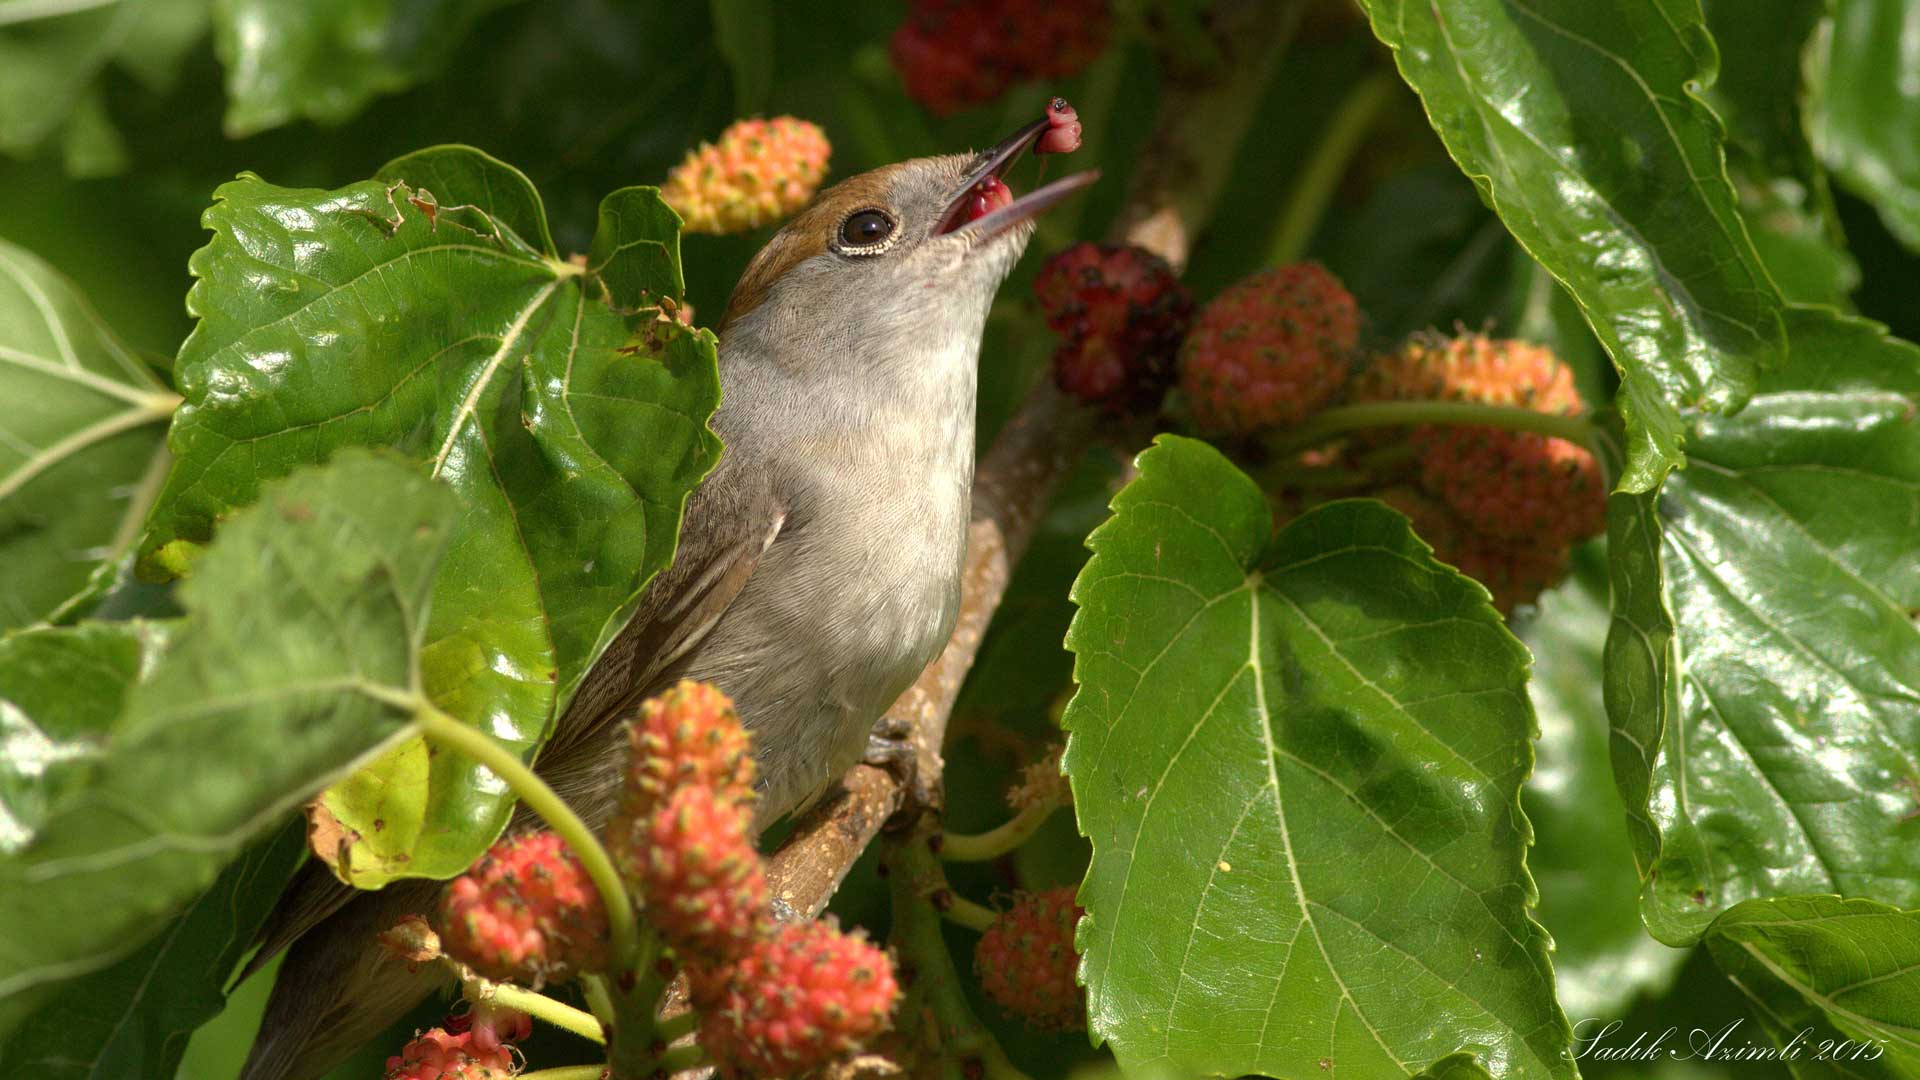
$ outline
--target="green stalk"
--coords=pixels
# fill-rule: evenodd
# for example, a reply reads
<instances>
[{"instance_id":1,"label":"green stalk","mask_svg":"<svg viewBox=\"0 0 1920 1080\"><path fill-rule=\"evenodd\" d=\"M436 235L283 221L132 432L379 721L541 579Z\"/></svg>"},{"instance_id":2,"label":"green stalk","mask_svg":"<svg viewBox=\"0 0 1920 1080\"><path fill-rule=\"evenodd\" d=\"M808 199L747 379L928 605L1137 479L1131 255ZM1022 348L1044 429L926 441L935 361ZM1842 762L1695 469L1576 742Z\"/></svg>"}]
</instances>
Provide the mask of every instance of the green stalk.
<instances>
[{"instance_id":1,"label":"green stalk","mask_svg":"<svg viewBox=\"0 0 1920 1080\"><path fill-rule=\"evenodd\" d=\"M471 982L472 990L468 1000L486 999L494 1004L526 1013L536 1019L604 1045L608 1041L600 1020L593 1015L547 996L512 984L495 982L475 977Z\"/></svg>"},{"instance_id":2,"label":"green stalk","mask_svg":"<svg viewBox=\"0 0 1920 1080\"><path fill-rule=\"evenodd\" d=\"M605 1065L578 1065L549 1068L518 1074L517 1080L599 1080L608 1073Z\"/></svg>"},{"instance_id":3,"label":"green stalk","mask_svg":"<svg viewBox=\"0 0 1920 1080\"><path fill-rule=\"evenodd\" d=\"M938 848L941 859L952 862L976 862L987 861L1008 853L1026 842L1052 815L1063 804L1057 800L1046 800L1026 806L1007 822L987 832L976 834L942 833Z\"/></svg>"},{"instance_id":4,"label":"green stalk","mask_svg":"<svg viewBox=\"0 0 1920 1080\"><path fill-rule=\"evenodd\" d=\"M941 917L929 897L932 892L947 888L941 866L930 850L925 831L918 831L889 846L886 856L893 914L891 941L902 959L902 968L914 974L897 1014L903 1028L926 1023L935 1030L916 1039L916 1044L938 1054L937 1071L924 1074L950 1080L1030 1080L1006 1058L1004 1051L972 1010L941 931Z\"/></svg>"},{"instance_id":5,"label":"green stalk","mask_svg":"<svg viewBox=\"0 0 1920 1080\"><path fill-rule=\"evenodd\" d=\"M1446 401L1393 401L1352 404L1328 409L1296 427L1279 432L1268 446L1277 454L1286 454L1318 444L1336 435L1353 430L1386 426L1438 424L1490 427L1529 432L1560 438L1592 450L1598 446L1598 428L1583 418L1544 413L1521 407Z\"/></svg>"},{"instance_id":6,"label":"green stalk","mask_svg":"<svg viewBox=\"0 0 1920 1080\"><path fill-rule=\"evenodd\" d=\"M1350 161L1391 96L1397 79L1391 72L1376 70L1356 83L1336 109L1316 145L1313 155L1299 174L1269 246L1268 265L1280 265L1298 261L1305 252Z\"/></svg>"},{"instance_id":7,"label":"green stalk","mask_svg":"<svg viewBox=\"0 0 1920 1080\"><path fill-rule=\"evenodd\" d=\"M634 908L608 853L585 822L526 764L485 734L452 718L422 697L416 701L415 718L428 741L453 749L475 760L497 776L565 842L579 860L601 896L609 921L611 955L616 971L626 965L636 954L638 937Z\"/></svg>"},{"instance_id":8,"label":"green stalk","mask_svg":"<svg viewBox=\"0 0 1920 1080\"><path fill-rule=\"evenodd\" d=\"M615 1016L614 1008L605 979L599 974L585 973L579 976L583 995L592 1014L605 1026L611 1026Z\"/></svg>"},{"instance_id":9,"label":"green stalk","mask_svg":"<svg viewBox=\"0 0 1920 1080\"><path fill-rule=\"evenodd\" d=\"M947 921L982 934L997 920L999 913L954 892L945 893L944 906L936 904L942 917Z\"/></svg>"}]
</instances>

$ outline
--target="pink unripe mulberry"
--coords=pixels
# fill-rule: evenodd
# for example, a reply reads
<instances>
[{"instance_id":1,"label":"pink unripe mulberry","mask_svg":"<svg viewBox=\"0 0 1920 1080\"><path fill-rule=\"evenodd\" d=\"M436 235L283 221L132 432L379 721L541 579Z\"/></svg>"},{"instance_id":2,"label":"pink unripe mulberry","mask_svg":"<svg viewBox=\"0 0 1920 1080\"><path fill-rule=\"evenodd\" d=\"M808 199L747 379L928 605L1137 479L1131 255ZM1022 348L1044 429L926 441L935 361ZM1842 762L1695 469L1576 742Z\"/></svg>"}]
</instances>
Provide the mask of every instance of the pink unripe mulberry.
<instances>
[{"instance_id":1,"label":"pink unripe mulberry","mask_svg":"<svg viewBox=\"0 0 1920 1080\"><path fill-rule=\"evenodd\" d=\"M1587 448L1542 433L1487 426L1425 425L1415 430L1413 442L1421 451L1421 483L1478 533L1546 553L1604 532L1606 484L1598 463ZM1456 337L1419 336L1394 353L1375 358L1356 383L1354 397L1361 401L1434 400L1520 408L1552 416L1579 417L1586 411L1569 370L1549 349L1525 342L1467 334Z\"/></svg>"},{"instance_id":2,"label":"pink unripe mulberry","mask_svg":"<svg viewBox=\"0 0 1920 1080\"><path fill-rule=\"evenodd\" d=\"M1229 287L1200 311L1180 355L1180 384L1197 423L1207 430L1239 435L1270 427L1296 424L1331 404L1346 386L1359 333L1359 310L1353 297L1334 276L1315 263L1299 263L1261 271Z\"/></svg>"},{"instance_id":3,"label":"pink unripe mulberry","mask_svg":"<svg viewBox=\"0 0 1920 1080\"><path fill-rule=\"evenodd\" d=\"M496 843L467 873L450 884L443 896L439 930L445 952L488 978L533 984L562 980L579 971L596 972L607 966L607 914L597 889L558 835L537 831Z\"/></svg>"},{"instance_id":4,"label":"pink unripe mulberry","mask_svg":"<svg viewBox=\"0 0 1920 1080\"><path fill-rule=\"evenodd\" d=\"M508 1047L496 1043L490 1050L477 1045L471 1031L454 1034L435 1027L407 1043L400 1054L389 1057L384 1080L506 1080L513 1071L513 1059Z\"/></svg>"},{"instance_id":5,"label":"pink unripe mulberry","mask_svg":"<svg viewBox=\"0 0 1920 1080\"><path fill-rule=\"evenodd\" d=\"M831 146L819 126L784 115L771 120L753 119L739 121L727 128L716 142L702 144L671 172L661 191L663 199L682 217L686 232L723 234L744 231L777 222L803 208L814 195L826 175Z\"/></svg>"},{"instance_id":6,"label":"pink unripe mulberry","mask_svg":"<svg viewBox=\"0 0 1920 1080\"><path fill-rule=\"evenodd\" d=\"M693 981L695 1004L701 1013L701 1042L724 1077L760 1079L801 1075L834 1059L855 1052L888 1027L900 994L891 957L860 935L844 933L826 922L808 922L781 926L776 933L760 938L728 968L696 975Z\"/></svg>"},{"instance_id":7,"label":"pink unripe mulberry","mask_svg":"<svg viewBox=\"0 0 1920 1080\"><path fill-rule=\"evenodd\" d=\"M710 684L686 680L642 704L638 717L629 725L630 752L629 767L619 806L619 817L630 822L644 820L675 791L689 787L705 787L726 798L743 802L751 798L755 771L748 736L730 699Z\"/></svg>"},{"instance_id":8,"label":"pink unripe mulberry","mask_svg":"<svg viewBox=\"0 0 1920 1080\"><path fill-rule=\"evenodd\" d=\"M768 889L760 859L751 837L751 810L742 802L724 797L709 787L687 787L676 791L634 830L613 837L614 855L623 868L623 876L638 882L649 920L682 956L714 964L744 952L770 925Z\"/></svg>"},{"instance_id":9,"label":"pink unripe mulberry","mask_svg":"<svg viewBox=\"0 0 1920 1080\"><path fill-rule=\"evenodd\" d=\"M1076 904L1074 887L1065 886L1039 892L1021 892L1008 910L1000 914L982 936L975 949L975 969L989 998L1036 1028L1064 1030L1085 1029L1086 1007L1084 992L1075 979L1078 961L1073 944L1075 929L1083 910Z\"/></svg>"}]
</instances>

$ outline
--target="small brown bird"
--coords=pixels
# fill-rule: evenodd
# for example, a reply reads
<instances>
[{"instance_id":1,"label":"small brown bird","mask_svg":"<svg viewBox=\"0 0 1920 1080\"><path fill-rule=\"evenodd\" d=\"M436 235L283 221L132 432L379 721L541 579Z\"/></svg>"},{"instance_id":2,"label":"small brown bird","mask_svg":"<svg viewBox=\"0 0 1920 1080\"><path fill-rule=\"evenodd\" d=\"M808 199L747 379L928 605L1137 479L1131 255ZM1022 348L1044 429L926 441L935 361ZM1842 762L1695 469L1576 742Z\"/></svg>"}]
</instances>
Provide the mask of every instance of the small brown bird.
<instances>
[{"instance_id":1,"label":"small brown bird","mask_svg":"<svg viewBox=\"0 0 1920 1080\"><path fill-rule=\"evenodd\" d=\"M620 720L637 702L685 677L713 682L732 696L755 741L762 825L810 806L862 755L874 723L942 648L957 616L973 474L977 357L991 299L1032 236L1034 216L1098 175L1080 172L1014 199L1002 179L1009 166L1051 128L1042 118L985 153L910 160L853 177L827 190L783 228L750 263L733 293L718 333L723 402L712 424L727 446L719 465L688 502L676 561L651 586L637 615L592 672L538 760L538 771L593 825L611 816L624 757ZM242 1080L297 1080L320 1075L449 978L432 964L411 974L374 939L406 915L431 912L441 884L415 881L359 894L311 863L282 897L254 964L287 952Z\"/></svg>"}]
</instances>

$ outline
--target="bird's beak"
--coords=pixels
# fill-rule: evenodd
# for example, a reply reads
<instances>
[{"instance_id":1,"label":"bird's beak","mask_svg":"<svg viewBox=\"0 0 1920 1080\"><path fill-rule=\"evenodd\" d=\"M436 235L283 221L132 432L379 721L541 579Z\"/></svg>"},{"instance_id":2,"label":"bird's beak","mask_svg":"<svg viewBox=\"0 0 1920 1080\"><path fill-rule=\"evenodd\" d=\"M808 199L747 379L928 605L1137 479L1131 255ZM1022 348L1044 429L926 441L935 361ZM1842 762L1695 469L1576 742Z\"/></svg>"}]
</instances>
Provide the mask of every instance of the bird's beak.
<instances>
[{"instance_id":1,"label":"bird's beak","mask_svg":"<svg viewBox=\"0 0 1920 1080\"><path fill-rule=\"evenodd\" d=\"M935 235L967 233L984 240L1038 214L1071 194L1100 178L1097 169L1068 175L1018 198L1012 198L1002 179L1013 163L1049 129L1049 122L1043 118L1027 125L980 155L963 179L954 198L943 213L934 231ZM999 201L982 216L971 215L981 197Z\"/></svg>"}]
</instances>

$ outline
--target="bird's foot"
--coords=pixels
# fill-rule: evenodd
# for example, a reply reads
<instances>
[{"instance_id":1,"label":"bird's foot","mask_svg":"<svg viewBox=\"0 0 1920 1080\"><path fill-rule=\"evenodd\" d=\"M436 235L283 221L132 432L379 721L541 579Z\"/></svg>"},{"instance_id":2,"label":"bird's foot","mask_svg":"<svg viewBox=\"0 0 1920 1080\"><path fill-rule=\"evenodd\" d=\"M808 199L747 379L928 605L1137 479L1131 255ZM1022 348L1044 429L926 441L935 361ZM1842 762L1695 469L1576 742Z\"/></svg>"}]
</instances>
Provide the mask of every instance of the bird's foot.
<instances>
[{"instance_id":1,"label":"bird's foot","mask_svg":"<svg viewBox=\"0 0 1920 1080\"><path fill-rule=\"evenodd\" d=\"M864 763L888 772L905 787L911 788L916 766L917 755L911 723L886 714L877 721L869 735L867 747L862 759Z\"/></svg>"}]
</instances>

